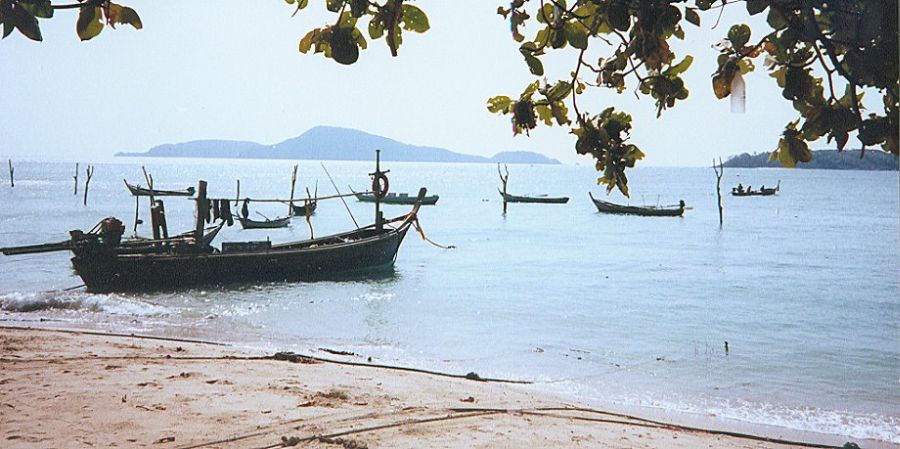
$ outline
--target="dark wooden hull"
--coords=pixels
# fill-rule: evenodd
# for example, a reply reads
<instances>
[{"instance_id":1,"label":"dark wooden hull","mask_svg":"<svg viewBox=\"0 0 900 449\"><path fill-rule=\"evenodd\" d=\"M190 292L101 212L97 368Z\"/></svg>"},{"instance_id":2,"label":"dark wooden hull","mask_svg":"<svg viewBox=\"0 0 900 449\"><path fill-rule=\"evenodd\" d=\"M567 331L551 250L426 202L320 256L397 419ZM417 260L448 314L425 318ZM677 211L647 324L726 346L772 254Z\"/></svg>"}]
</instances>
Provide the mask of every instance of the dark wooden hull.
<instances>
[{"instance_id":1,"label":"dark wooden hull","mask_svg":"<svg viewBox=\"0 0 900 449\"><path fill-rule=\"evenodd\" d=\"M90 292L110 292L167 290L206 285L221 285L235 283L283 281L301 281L325 279L344 274L392 266L410 223L405 222L397 229L388 229L379 233L371 227L358 231L301 242L274 246L269 249L244 252L211 252L207 254L118 254L108 249L94 247L76 251L71 261Z\"/></svg>"},{"instance_id":2,"label":"dark wooden hull","mask_svg":"<svg viewBox=\"0 0 900 449\"><path fill-rule=\"evenodd\" d=\"M308 211L309 215L313 215L317 207L317 201L313 201L303 205L293 205L292 208L293 215L298 216L306 216Z\"/></svg>"},{"instance_id":3,"label":"dark wooden hull","mask_svg":"<svg viewBox=\"0 0 900 449\"><path fill-rule=\"evenodd\" d=\"M629 215L646 216L671 217L682 216L684 212L684 206L670 207L664 207L644 206L646 207L620 205L596 199L589 193L592 200L599 212L603 213Z\"/></svg>"},{"instance_id":4,"label":"dark wooden hull","mask_svg":"<svg viewBox=\"0 0 900 449\"><path fill-rule=\"evenodd\" d=\"M417 197L404 194L399 195L393 194L390 194L379 200L381 204L408 205L412 205L416 203ZM353 193L359 201L366 202L376 202L376 199L374 195L359 193ZM427 196L422 199L422 205L435 205L439 198L438 194L437 195Z\"/></svg>"},{"instance_id":5,"label":"dark wooden hull","mask_svg":"<svg viewBox=\"0 0 900 449\"><path fill-rule=\"evenodd\" d=\"M499 191L500 194L507 203L529 203L552 204L564 204L569 201L569 197L541 197L519 196L509 194L505 194L501 191Z\"/></svg>"},{"instance_id":6,"label":"dark wooden hull","mask_svg":"<svg viewBox=\"0 0 900 449\"><path fill-rule=\"evenodd\" d=\"M776 189L766 189L761 191L743 192L738 192L733 190L731 193L734 196L742 197L751 196L771 196L776 194Z\"/></svg>"},{"instance_id":7,"label":"dark wooden hull","mask_svg":"<svg viewBox=\"0 0 900 449\"><path fill-rule=\"evenodd\" d=\"M257 221L245 218L238 218L239 221L243 229L267 229L284 228L290 226L290 217L284 217L271 220L261 221Z\"/></svg>"},{"instance_id":8,"label":"dark wooden hull","mask_svg":"<svg viewBox=\"0 0 900 449\"><path fill-rule=\"evenodd\" d=\"M184 196L188 197L194 195L195 191L195 187L189 187L183 190L163 190L143 188L143 187L132 185L125 181L126 186L133 196Z\"/></svg>"}]
</instances>

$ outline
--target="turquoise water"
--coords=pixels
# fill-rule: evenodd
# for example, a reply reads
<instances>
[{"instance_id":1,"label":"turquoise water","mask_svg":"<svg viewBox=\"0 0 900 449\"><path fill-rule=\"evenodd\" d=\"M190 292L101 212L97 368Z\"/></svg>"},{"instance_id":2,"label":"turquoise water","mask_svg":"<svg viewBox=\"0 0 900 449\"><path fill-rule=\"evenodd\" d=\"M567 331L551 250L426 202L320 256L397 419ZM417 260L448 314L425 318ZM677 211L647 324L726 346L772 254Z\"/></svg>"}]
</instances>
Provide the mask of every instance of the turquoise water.
<instances>
[{"instance_id":1,"label":"turquoise water","mask_svg":"<svg viewBox=\"0 0 900 449\"><path fill-rule=\"evenodd\" d=\"M713 170L702 168L637 168L630 173L632 200L613 195L611 201L635 204L672 204L683 198L691 208L683 218L650 218L597 214L586 192L601 193L591 167L510 165L510 192L571 196L567 205L511 205L503 216L494 165L389 163L392 191L413 193L422 185L441 197L436 207L424 208L419 217L430 239L458 248L442 251L408 234L392 274L384 279L199 289L177 293L95 295L53 290L80 285L64 253L0 258L0 319L21 323L45 318L45 325L109 329L225 340L270 349L312 350L323 347L347 350L390 362L457 372L540 381L538 387L591 403L638 405L804 430L900 443L900 240L900 185L897 172L727 169L722 187L782 183L779 195L765 198L724 198L725 226L719 229ZM116 215L131 229L135 205L121 180L142 181L140 166L144 162L161 188L184 188L200 178L209 181L211 196L233 197L238 177L244 197L286 197L289 193L290 161L138 160L97 165L87 208L72 193L72 164L19 162L15 189L0 184L0 246L66 239L68 229L87 229L107 215ZM340 201L322 202L313 220L317 235L349 229L353 224ZM297 221L289 230L243 231L237 227L223 230L221 240L301 239L309 236L305 222ZM365 188L372 163L327 162L339 188ZM192 202L174 197L166 202L170 230L192 228ZM318 163L301 162L299 187L319 183L320 195L334 192ZM359 222L371 222L373 206L347 201ZM269 216L286 213L287 206L268 204L257 209ZM387 216L405 214L407 206L385 206Z\"/></svg>"}]
</instances>

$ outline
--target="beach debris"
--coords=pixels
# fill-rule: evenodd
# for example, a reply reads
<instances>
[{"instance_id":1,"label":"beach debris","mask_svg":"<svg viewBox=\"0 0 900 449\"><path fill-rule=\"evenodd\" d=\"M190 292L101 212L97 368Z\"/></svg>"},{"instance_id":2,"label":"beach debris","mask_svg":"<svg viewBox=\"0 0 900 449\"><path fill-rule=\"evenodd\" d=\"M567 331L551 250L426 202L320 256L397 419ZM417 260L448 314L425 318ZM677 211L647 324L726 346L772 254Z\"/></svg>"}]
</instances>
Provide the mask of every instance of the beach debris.
<instances>
[{"instance_id":1,"label":"beach debris","mask_svg":"<svg viewBox=\"0 0 900 449\"><path fill-rule=\"evenodd\" d=\"M851 442L846 442L842 447L842 449L861 449L859 445L855 443Z\"/></svg>"},{"instance_id":2,"label":"beach debris","mask_svg":"<svg viewBox=\"0 0 900 449\"><path fill-rule=\"evenodd\" d=\"M358 356L355 353L346 351L332 349L320 347L318 350L329 353L334 355L349 356Z\"/></svg>"},{"instance_id":3,"label":"beach debris","mask_svg":"<svg viewBox=\"0 0 900 449\"><path fill-rule=\"evenodd\" d=\"M127 402L127 394L125 394L121 399L122 404Z\"/></svg>"},{"instance_id":4,"label":"beach debris","mask_svg":"<svg viewBox=\"0 0 900 449\"><path fill-rule=\"evenodd\" d=\"M327 444L337 445L341 446L346 449L368 449L367 445L363 442L358 441L349 439L323 437L319 437L316 439L320 442Z\"/></svg>"},{"instance_id":5,"label":"beach debris","mask_svg":"<svg viewBox=\"0 0 900 449\"><path fill-rule=\"evenodd\" d=\"M291 352L278 352L271 356L264 357L264 359L270 359L275 360L288 361L294 363L313 364L320 363L312 358Z\"/></svg>"},{"instance_id":6,"label":"beach debris","mask_svg":"<svg viewBox=\"0 0 900 449\"><path fill-rule=\"evenodd\" d=\"M346 400L350 398L345 392L338 390L330 390L326 392L318 392L315 396L324 398L329 399L333 399Z\"/></svg>"},{"instance_id":7,"label":"beach debris","mask_svg":"<svg viewBox=\"0 0 900 449\"><path fill-rule=\"evenodd\" d=\"M470 397L459 399L460 402L462 402L472 403L476 402L475 398L471 396L468 396Z\"/></svg>"},{"instance_id":8,"label":"beach debris","mask_svg":"<svg viewBox=\"0 0 900 449\"><path fill-rule=\"evenodd\" d=\"M539 347L535 347L534 352L538 353L542 353L546 351L543 348Z\"/></svg>"},{"instance_id":9,"label":"beach debris","mask_svg":"<svg viewBox=\"0 0 900 449\"><path fill-rule=\"evenodd\" d=\"M291 437L282 436L281 439L282 443L282 447L290 447L298 445L302 440L298 437L293 436Z\"/></svg>"},{"instance_id":10,"label":"beach debris","mask_svg":"<svg viewBox=\"0 0 900 449\"><path fill-rule=\"evenodd\" d=\"M310 407L315 405L313 401L307 401L305 402L300 404L299 403L297 407Z\"/></svg>"},{"instance_id":11,"label":"beach debris","mask_svg":"<svg viewBox=\"0 0 900 449\"><path fill-rule=\"evenodd\" d=\"M172 436L168 436L155 441L154 440L154 444L160 444L174 442L176 437Z\"/></svg>"},{"instance_id":12,"label":"beach debris","mask_svg":"<svg viewBox=\"0 0 900 449\"><path fill-rule=\"evenodd\" d=\"M483 381L483 380L477 373L473 372L468 372L465 376L466 379L479 381Z\"/></svg>"}]
</instances>

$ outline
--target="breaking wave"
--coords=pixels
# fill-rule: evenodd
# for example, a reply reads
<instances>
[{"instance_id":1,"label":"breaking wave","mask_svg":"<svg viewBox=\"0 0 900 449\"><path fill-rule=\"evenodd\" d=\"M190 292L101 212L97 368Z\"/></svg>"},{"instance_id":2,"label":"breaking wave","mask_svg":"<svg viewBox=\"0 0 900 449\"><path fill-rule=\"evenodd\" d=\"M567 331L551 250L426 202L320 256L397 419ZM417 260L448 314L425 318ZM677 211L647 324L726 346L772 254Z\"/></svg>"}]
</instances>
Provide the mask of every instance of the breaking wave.
<instances>
[{"instance_id":1,"label":"breaking wave","mask_svg":"<svg viewBox=\"0 0 900 449\"><path fill-rule=\"evenodd\" d=\"M47 311L69 311L100 312L117 315L158 316L167 314L168 310L161 306L138 301L128 297L112 294L106 295L81 292L69 292L49 291L45 292L22 293L16 292L0 295L0 311L16 313L27 313Z\"/></svg>"}]
</instances>

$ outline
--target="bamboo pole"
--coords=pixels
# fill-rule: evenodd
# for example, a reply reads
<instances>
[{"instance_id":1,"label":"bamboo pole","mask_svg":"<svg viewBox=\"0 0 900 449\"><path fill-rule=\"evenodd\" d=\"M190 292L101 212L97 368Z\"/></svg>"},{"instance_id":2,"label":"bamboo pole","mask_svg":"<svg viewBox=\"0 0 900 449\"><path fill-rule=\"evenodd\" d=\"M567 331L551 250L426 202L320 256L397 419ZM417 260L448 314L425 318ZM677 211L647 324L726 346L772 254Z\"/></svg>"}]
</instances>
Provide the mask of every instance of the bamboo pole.
<instances>
[{"instance_id":1,"label":"bamboo pole","mask_svg":"<svg viewBox=\"0 0 900 449\"><path fill-rule=\"evenodd\" d=\"M14 180L14 168L10 158L8 161L9 169L10 181L11 187L15 187Z\"/></svg>"},{"instance_id":2,"label":"bamboo pole","mask_svg":"<svg viewBox=\"0 0 900 449\"><path fill-rule=\"evenodd\" d=\"M338 194L317 198L320 200L326 200L350 197L353 197L358 194L362 194L369 195L375 193L371 191L360 192L343 194ZM252 202L269 203L279 203L288 204L291 200L287 198L263 198L257 199L253 198L249 198ZM207 199L211 201L220 200L233 200L233 198L218 198L208 197ZM184 198L188 200L192 200L195 198Z\"/></svg>"},{"instance_id":3,"label":"bamboo pole","mask_svg":"<svg viewBox=\"0 0 900 449\"><path fill-rule=\"evenodd\" d=\"M76 162L76 165L73 178L74 178L74 191L73 195L77 196L78 192L78 181L79 167L79 163Z\"/></svg>"},{"instance_id":4,"label":"bamboo pole","mask_svg":"<svg viewBox=\"0 0 900 449\"><path fill-rule=\"evenodd\" d=\"M236 193L234 207L237 208L239 204L240 200L240 181L238 178L236 181Z\"/></svg>"},{"instance_id":5,"label":"bamboo pole","mask_svg":"<svg viewBox=\"0 0 900 449\"><path fill-rule=\"evenodd\" d=\"M88 165L86 172L86 177L84 190L83 205L86 206L87 204L89 185L90 182L94 173L94 165Z\"/></svg>"},{"instance_id":6,"label":"bamboo pole","mask_svg":"<svg viewBox=\"0 0 900 449\"><path fill-rule=\"evenodd\" d=\"M723 210L721 190L721 181L724 174L724 166L720 157L718 167L717 167L715 159L713 159L713 168L717 178L717 187L718 209L719 214L720 228L723 226Z\"/></svg>"},{"instance_id":7,"label":"bamboo pole","mask_svg":"<svg viewBox=\"0 0 900 449\"><path fill-rule=\"evenodd\" d=\"M291 182L290 199L288 207L288 216L293 216L293 200L294 196L297 177L297 172L298 166L296 163L293 167L292 177L291 178Z\"/></svg>"}]
</instances>

